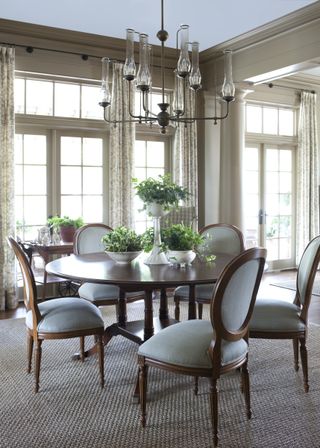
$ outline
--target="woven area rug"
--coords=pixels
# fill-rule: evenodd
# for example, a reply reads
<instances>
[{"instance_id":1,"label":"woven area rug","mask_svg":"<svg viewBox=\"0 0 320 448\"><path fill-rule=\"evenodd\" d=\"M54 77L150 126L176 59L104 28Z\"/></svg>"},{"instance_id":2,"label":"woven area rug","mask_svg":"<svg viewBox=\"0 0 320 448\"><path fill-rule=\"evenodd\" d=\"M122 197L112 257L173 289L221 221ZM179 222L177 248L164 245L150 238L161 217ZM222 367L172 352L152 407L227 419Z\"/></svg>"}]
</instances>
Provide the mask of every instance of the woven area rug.
<instances>
[{"instance_id":1,"label":"woven area rug","mask_svg":"<svg viewBox=\"0 0 320 448\"><path fill-rule=\"evenodd\" d=\"M142 430L139 420L139 406L131 402L137 371L136 357L137 345L119 336L114 338L106 348L105 365L106 387L100 390L97 360L93 357L82 363L71 359L72 353L78 349L78 340L44 341L40 388L38 395L33 392L33 375L26 374L25 331L23 319L0 321L0 394L1 400L0 423L0 448L155 448L204 448L212 446L208 388L207 379L200 380L200 394L196 397L193 393L193 379L150 368L147 427ZM311 326L309 336L309 365L310 391L307 395L303 390L301 371L295 373L293 367L292 345L290 341L274 341L252 340L250 344L250 369L253 418L249 422L245 415L242 395L239 388L239 375L235 373L223 376L220 381L220 444L220 448L319 448L320 444L320 329ZM128 306L130 319L143 316L143 303L137 302ZM107 326L113 322L114 316L109 306L104 311Z\"/></svg>"}]
</instances>

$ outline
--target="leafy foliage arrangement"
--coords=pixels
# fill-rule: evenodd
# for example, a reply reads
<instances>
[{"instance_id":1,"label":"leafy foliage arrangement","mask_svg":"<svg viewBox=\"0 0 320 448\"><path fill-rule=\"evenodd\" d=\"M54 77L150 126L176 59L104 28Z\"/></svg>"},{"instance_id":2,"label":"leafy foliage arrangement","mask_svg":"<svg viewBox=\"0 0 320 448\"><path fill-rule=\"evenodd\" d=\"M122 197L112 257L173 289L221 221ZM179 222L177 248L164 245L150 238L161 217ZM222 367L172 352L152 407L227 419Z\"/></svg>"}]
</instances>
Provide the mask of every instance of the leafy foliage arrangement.
<instances>
[{"instance_id":1,"label":"leafy foliage arrangement","mask_svg":"<svg viewBox=\"0 0 320 448\"><path fill-rule=\"evenodd\" d=\"M144 205L143 210L145 210L148 204L155 203L160 204L166 212L167 211L178 207L180 200L186 200L190 195L187 189L178 185L172 181L170 175L168 174L162 176L158 176L158 179L150 178L140 182L136 178L132 179L133 181L137 196L143 201Z\"/></svg>"},{"instance_id":2,"label":"leafy foliage arrangement","mask_svg":"<svg viewBox=\"0 0 320 448\"><path fill-rule=\"evenodd\" d=\"M80 217L76 219L72 219L67 216L61 217L57 215L48 218L47 223L50 227L58 228L58 229L62 227L72 227L79 228L84 225L84 222L82 217Z\"/></svg>"},{"instance_id":3,"label":"leafy foliage arrangement","mask_svg":"<svg viewBox=\"0 0 320 448\"><path fill-rule=\"evenodd\" d=\"M182 224L175 224L169 227L161 229L161 247L163 251L172 250L179 250L183 251L188 250L196 250L198 245L200 245L203 241L203 237L199 233L195 231L189 226ZM153 245L154 231L151 226L142 236L143 246L144 250L148 252L152 249Z\"/></svg>"},{"instance_id":4,"label":"leafy foliage arrangement","mask_svg":"<svg viewBox=\"0 0 320 448\"><path fill-rule=\"evenodd\" d=\"M138 235L135 231L127 228L123 226L119 226L112 231L103 236L102 241L105 246L105 250L111 252L132 252L139 251L143 250L142 235Z\"/></svg>"}]
</instances>

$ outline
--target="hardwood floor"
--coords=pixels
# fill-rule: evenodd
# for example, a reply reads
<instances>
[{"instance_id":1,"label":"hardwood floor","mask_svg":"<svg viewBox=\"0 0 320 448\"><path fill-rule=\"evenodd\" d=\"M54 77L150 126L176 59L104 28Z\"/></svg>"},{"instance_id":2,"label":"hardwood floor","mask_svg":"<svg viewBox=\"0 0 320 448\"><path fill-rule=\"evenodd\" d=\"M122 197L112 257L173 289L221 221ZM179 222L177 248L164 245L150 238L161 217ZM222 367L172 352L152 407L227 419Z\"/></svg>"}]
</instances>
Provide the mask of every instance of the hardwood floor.
<instances>
[{"instance_id":1,"label":"hardwood floor","mask_svg":"<svg viewBox=\"0 0 320 448\"><path fill-rule=\"evenodd\" d=\"M259 296L274 297L280 298L284 300L292 301L295 295L295 291L274 286L272 284L296 279L296 271L292 270L293 271L284 271L265 273L261 285L259 292ZM309 322L320 325L320 296L313 296L309 310ZM22 302L16 310L12 310L0 311L0 319L12 319L25 317L26 311Z\"/></svg>"}]
</instances>

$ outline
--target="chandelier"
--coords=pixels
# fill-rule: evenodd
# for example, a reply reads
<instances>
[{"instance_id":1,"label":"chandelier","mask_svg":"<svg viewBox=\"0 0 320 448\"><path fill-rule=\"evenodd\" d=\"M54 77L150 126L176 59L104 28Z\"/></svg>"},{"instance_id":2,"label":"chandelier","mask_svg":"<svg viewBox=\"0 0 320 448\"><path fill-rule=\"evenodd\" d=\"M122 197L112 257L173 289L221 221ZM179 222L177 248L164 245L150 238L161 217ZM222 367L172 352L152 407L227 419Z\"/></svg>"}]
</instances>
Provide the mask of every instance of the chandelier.
<instances>
[{"instance_id":1,"label":"chandelier","mask_svg":"<svg viewBox=\"0 0 320 448\"><path fill-rule=\"evenodd\" d=\"M152 47L148 42L148 35L144 33L139 33L132 29L126 29L126 57L123 69L123 77L129 84L129 117L122 120L110 120L107 115L107 110L112 101L109 78L111 66L114 62L106 57L102 59L102 78L101 93L102 99L99 103L104 109L104 120L112 124L133 122L150 124L157 123L161 129L161 133L166 133L166 129L170 124L179 123L191 123L201 120L213 120L214 124L228 117L229 111L229 103L234 100L235 88L232 77L232 50L224 50L224 79L221 91L221 98L226 105L226 112L220 116L204 117L188 116L186 112L186 89L190 88L196 93L201 87L201 75L199 67L199 42L189 42L189 25L181 25L176 34L176 45L178 50L180 39L180 53L174 75L175 81L172 106L166 101L165 88L165 43L168 37L168 33L164 28L164 0L161 0L161 29L157 32L157 37L161 43L161 90L162 102L158 104L160 111L156 114L149 108L152 85L151 66L151 55ZM132 109L131 98L131 86L135 86L140 95L142 110L138 115ZM139 66L137 71L134 57L134 36L139 34ZM191 45L191 62L188 54ZM215 111L217 98L215 94Z\"/></svg>"}]
</instances>

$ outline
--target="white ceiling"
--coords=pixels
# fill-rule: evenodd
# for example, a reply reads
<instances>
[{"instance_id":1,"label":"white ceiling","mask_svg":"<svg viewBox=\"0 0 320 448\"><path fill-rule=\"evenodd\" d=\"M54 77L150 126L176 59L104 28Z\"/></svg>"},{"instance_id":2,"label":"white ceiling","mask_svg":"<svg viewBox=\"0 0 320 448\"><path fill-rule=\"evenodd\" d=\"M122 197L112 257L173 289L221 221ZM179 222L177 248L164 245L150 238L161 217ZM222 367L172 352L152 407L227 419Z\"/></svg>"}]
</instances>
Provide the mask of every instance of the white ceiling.
<instances>
[{"instance_id":1,"label":"white ceiling","mask_svg":"<svg viewBox=\"0 0 320 448\"><path fill-rule=\"evenodd\" d=\"M154 35L160 28L160 0L62 0L47 1L43 0L0 0L1 7L0 14L1 18L14 20L114 37L125 38L125 29L129 27L141 32L149 33L151 43L159 43ZM190 25L190 40L200 42L200 51L230 39L315 2L315 0L270 0L266 1L252 0L165 0L165 27L170 36L169 46L175 47L175 33L180 24L185 23Z\"/></svg>"}]
</instances>

